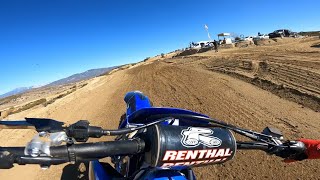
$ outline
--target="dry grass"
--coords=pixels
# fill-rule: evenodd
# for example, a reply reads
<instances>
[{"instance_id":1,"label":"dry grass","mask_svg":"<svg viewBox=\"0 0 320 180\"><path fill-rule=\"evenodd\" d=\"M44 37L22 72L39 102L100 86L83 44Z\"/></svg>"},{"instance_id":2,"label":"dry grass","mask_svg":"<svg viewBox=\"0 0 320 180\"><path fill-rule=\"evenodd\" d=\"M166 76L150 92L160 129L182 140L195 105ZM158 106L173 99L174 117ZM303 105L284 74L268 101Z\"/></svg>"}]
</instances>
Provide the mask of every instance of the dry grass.
<instances>
[{"instance_id":1,"label":"dry grass","mask_svg":"<svg viewBox=\"0 0 320 180\"><path fill-rule=\"evenodd\" d=\"M21 95L21 94L17 95L14 95L10 96L0 99L0 105L2 105L14 100L22 96Z\"/></svg>"},{"instance_id":2,"label":"dry grass","mask_svg":"<svg viewBox=\"0 0 320 180\"><path fill-rule=\"evenodd\" d=\"M22 106L17 108L13 108L13 109L10 113L10 109L9 111L9 115L12 114L18 113L32 108L38 105L46 103L47 100L44 98L40 98L42 99L39 99L35 101L28 103Z\"/></svg>"},{"instance_id":3,"label":"dry grass","mask_svg":"<svg viewBox=\"0 0 320 180\"><path fill-rule=\"evenodd\" d=\"M82 88L88 84L89 83L85 83L81 84L78 86L75 85L70 88L71 89L67 91L61 94L60 94L57 96L53 98L48 101L47 100L44 104L44 106L46 106L53 103L57 100L62 98L74 92L78 89Z\"/></svg>"}]
</instances>

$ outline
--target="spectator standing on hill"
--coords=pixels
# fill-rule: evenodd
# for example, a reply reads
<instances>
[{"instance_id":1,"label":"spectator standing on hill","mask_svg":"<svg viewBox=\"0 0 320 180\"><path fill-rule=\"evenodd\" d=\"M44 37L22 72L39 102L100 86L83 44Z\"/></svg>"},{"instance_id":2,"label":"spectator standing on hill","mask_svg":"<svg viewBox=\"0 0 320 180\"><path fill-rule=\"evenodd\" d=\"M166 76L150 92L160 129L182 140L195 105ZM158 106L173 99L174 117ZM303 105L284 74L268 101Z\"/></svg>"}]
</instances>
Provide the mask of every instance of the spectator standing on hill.
<instances>
[{"instance_id":1,"label":"spectator standing on hill","mask_svg":"<svg viewBox=\"0 0 320 180\"><path fill-rule=\"evenodd\" d=\"M216 52L218 52L218 43L215 39L213 43L215 51Z\"/></svg>"}]
</instances>

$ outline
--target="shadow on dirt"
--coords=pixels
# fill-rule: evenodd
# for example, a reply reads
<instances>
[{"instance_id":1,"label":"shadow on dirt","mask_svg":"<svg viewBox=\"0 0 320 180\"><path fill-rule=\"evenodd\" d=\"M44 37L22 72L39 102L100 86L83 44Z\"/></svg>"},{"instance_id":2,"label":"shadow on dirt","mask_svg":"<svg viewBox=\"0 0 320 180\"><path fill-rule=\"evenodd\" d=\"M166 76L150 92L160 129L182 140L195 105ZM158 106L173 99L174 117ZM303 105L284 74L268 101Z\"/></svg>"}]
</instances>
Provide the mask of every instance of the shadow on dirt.
<instances>
[{"instance_id":1,"label":"shadow on dirt","mask_svg":"<svg viewBox=\"0 0 320 180\"><path fill-rule=\"evenodd\" d=\"M320 48L320 42L319 44L315 44L310 47L316 48Z\"/></svg>"}]
</instances>

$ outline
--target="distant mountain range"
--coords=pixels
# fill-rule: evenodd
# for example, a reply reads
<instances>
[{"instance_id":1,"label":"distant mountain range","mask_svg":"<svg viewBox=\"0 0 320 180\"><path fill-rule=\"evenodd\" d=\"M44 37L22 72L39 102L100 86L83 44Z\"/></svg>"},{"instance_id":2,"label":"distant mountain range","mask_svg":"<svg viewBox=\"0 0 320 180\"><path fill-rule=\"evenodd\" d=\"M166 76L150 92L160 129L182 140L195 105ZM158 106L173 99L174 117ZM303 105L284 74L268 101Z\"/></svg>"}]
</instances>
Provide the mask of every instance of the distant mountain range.
<instances>
[{"instance_id":1,"label":"distant mountain range","mask_svg":"<svg viewBox=\"0 0 320 180\"><path fill-rule=\"evenodd\" d=\"M306 32L299 32L298 34L305 36L307 35L310 36L320 36L320 31L310 31Z\"/></svg>"},{"instance_id":2,"label":"distant mountain range","mask_svg":"<svg viewBox=\"0 0 320 180\"><path fill-rule=\"evenodd\" d=\"M115 67L101 68L97 69L93 69L86 71L82 73L75 74L70 76L53 82L46 85L45 86L45 87L52 86L67 84L76 82L89 79L103 74L109 72L114 69L118 67L119 66L113 66ZM23 87L17 88L4 94L0 95L0 98L4 98L10 96L18 94L23 93L30 90L34 88L38 88L39 87L32 86L30 87Z\"/></svg>"},{"instance_id":3,"label":"distant mountain range","mask_svg":"<svg viewBox=\"0 0 320 180\"><path fill-rule=\"evenodd\" d=\"M119 66L114 66L116 67L112 67L104 68L94 69L88 70L84 72L72 75L68 77L58 80L44 86L53 86L67 84L76 82L92 78L108 72L118 67Z\"/></svg>"},{"instance_id":4,"label":"distant mountain range","mask_svg":"<svg viewBox=\"0 0 320 180\"><path fill-rule=\"evenodd\" d=\"M10 96L22 93L27 91L33 88L33 86L29 87L20 87L8 92L4 94L0 95L0 98L4 98Z\"/></svg>"}]
</instances>

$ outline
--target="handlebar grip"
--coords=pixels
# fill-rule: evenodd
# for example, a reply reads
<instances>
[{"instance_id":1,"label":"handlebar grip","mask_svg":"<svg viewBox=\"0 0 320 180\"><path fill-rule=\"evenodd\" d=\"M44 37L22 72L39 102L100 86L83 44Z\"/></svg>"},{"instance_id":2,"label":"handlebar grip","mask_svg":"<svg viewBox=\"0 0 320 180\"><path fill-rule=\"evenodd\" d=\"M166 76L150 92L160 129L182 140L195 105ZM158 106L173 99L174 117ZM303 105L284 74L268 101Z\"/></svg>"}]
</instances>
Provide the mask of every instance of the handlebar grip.
<instances>
[{"instance_id":1,"label":"handlebar grip","mask_svg":"<svg viewBox=\"0 0 320 180\"><path fill-rule=\"evenodd\" d=\"M281 157L285 159L298 160L303 160L307 158L307 156L305 152L306 148L305 144L303 142L299 141L287 141L280 146L276 146L269 149L268 153L271 154L273 154L279 157Z\"/></svg>"},{"instance_id":2,"label":"handlebar grip","mask_svg":"<svg viewBox=\"0 0 320 180\"><path fill-rule=\"evenodd\" d=\"M13 154L17 156L23 156L25 155L24 152L25 147L0 147L0 154L2 154L8 152L11 154Z\"/></svg>"},{"instance_id":3,"label":"handlebar grip","mask_svg":"<svg viewBox=\"0 0 320 180\"><path fill-rule=\"evenodd\" d=\"M0 147L0 169L9 169L13 167L13 165L16 161L16 157L19 156L24 156L24 147Z\"/></svg>"},{"instance_id":4,"label":"handlebar grip","mask_svg":"<svg viewBox=\"0 0 320 180\"><path fill-rule=\"evenodd\" d=\"M0 151L0 169L9 169L13 167L14 159L14 155L11 153L7 151Z\"/></svg>"}]
</instances>

